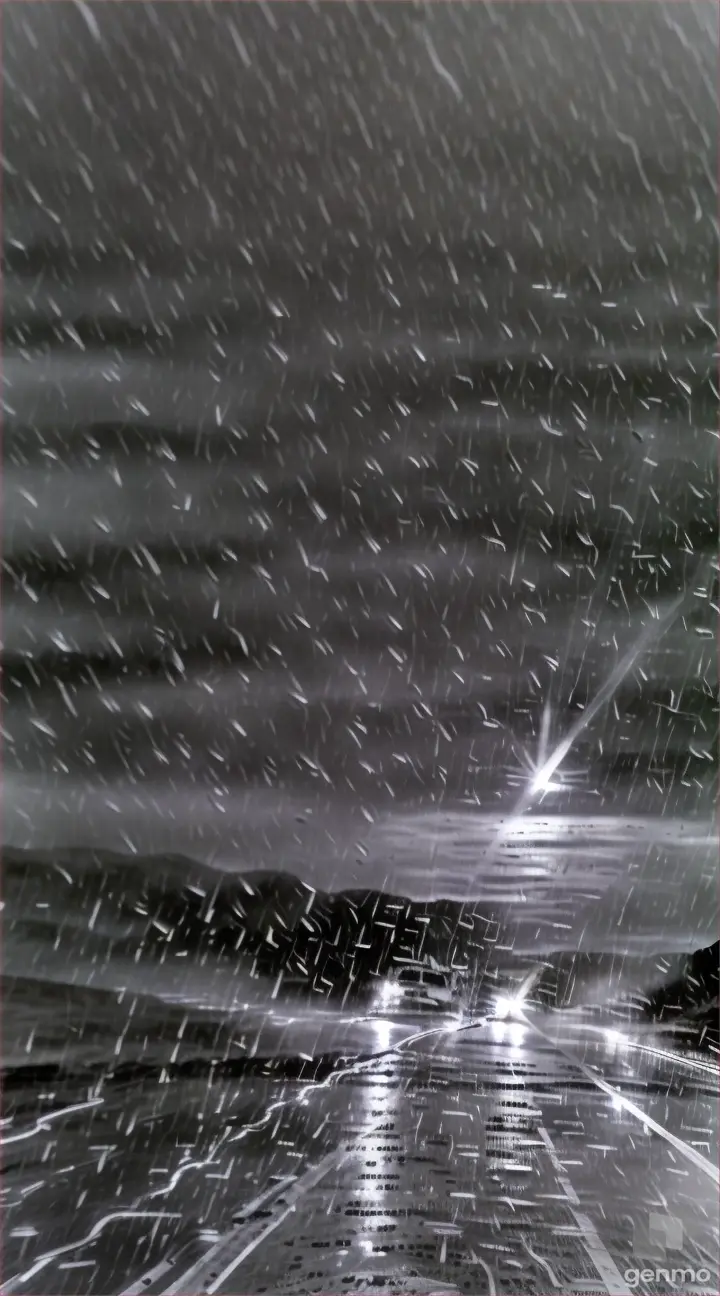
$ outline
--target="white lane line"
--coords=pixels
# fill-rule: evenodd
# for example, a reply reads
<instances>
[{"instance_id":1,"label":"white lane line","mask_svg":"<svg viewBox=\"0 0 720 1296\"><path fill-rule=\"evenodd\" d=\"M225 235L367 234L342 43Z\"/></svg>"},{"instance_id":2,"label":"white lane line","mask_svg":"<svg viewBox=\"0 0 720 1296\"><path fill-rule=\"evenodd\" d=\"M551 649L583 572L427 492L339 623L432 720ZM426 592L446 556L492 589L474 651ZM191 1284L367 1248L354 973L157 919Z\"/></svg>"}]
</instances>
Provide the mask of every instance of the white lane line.
<instances>
[{"instance_id":1,"label":"white lane line","mask_svg":"<svg viewBox=\"0 0 720 1296\"><path fill-rule=\"evenodd\" d=\"M282 1194L285 1189L291 1187L297 1180L297 1175L291 1174L279 1180L260 1193L246 1205L234 1213L240 1222L250 1218L254 1214L269 1200Z\"/></svg>"},{"instance_id":2,"label":"white lane line","mask_svg":"<svg viewBox=\"0 0 720 1296\"><path fill-rule=\"evenodd\" d=\"M543 1257L533 1251L525 1235L521 1235L521 1240L525 1249L532 1259L542 1266L547 1273L554 1288L559 1289L563 1286L558 1279L548 1261Z\"/></svg>"},{"instance_id":3,"label":"white lane line","mask_svg":"<svg viewBox=\"0 0 720 1296\"><path fill-rule=\"evenodd\" d=\"M478 1256L474 1250L470 1250L470 1255L473 1263L480 1265L484 1270L488 1280L488 1288L489 1296L497 1296L497 1290L493 1274L489 1266L483 1258Z\"/></svg>"},{"instance_id":4,"label":"white lane line","mask_svg":"<svg viewBox=\"0 0 720 1296\"><path fill-rule=\"evenodd\" d=\"M244 1235L251 1234L242 1249L232 1257L220 1274L213 1277L210 1283L197 1286L196 1280L209 1271L215 1274L217 1264L222 1262L223 1254L232 1253L242 1241L236 1230L226 1235L199 1261L168 1288L162 1292L160 1296L177 1296L181 1293L190 1290L211 1294L217 1292L220 1287L237 1268L295 1210L299 1200L334 1168L339 1167L362 1147L362 1140L384 1128L384 1117L364 1130L361 1139L356 1139L350 1146L346 1145L329 1152L318 1164L299 1178L293 1176L260 1195L264 1197L275 1195L289 1183L293 1184L285 1194L286 1206L258 1232L251 1226L243 1231ZM195 1284L191 1289L188 1284L191 1280ZM367 1060L361 1065L367 1065Z\"/></svg>"},{"instance_id":5,"label":"white lane line","mask_svg":"<svg viewBox=\"0 0 720 1296\"><path fill-rule=\"evenodd\" d=\"M180 1278L163 1292L163 1296L175 1296L182 1291L192 1291L196 1278L208 1269L213 1263L216 1257L226 1251L233 1237L232 1232L221 1237L216 1244L202 1255ZM291 1175L275 1183L259 1194L237 1213L249 1218L268 1201L275 1197L279 1196L297 1180L297 1176ZM137 1280L135 1284L119 1296L138 1296L147 1289L150 1272ZM171 1260L162 1262L165 1266L163 1273L158 1273L155 1277L162 1277L178 1263Z\"/></svg>"},{"instance_id":6,"label":"white lane line","mask_svg":"<svg viewBox=\"0 0 720 1296\"><path fill-rule=\"evenodd\" d=\"M676 1151L689 1160L718 1186L720 1186L720 1170L693 1148L657 1122L639 1107L594 1072L591 1068L561 1045L557 1043L529 1018L523 1013L519 1015L524 1023L569 1060L589 1079L599 1088L613 1099L614 1103L626 1110L646 1126L665 1139Z\"/></svg>"},{"instance_id":7,"label":"white lane line","mask_svg":"<svg viewBox=\"0 0 720 1296\"><path fill-rule=\"evenodd\" d=\"M300 1179L286 1196L287 1206L267 1224L263 1230L250 1239L237 1256L233 1258L213 1281L202 1289L212 1296L251 1253L275 1231L278 1227L295 1209L298 1201L305 1192L317 1185L335 1166L339 1166L350 1154L350 1150L341 1149L327 1154L313 1170L309 1171Z\"/></svg>"},{"instance_id":8,"label":"white lane line","mask_svg":"<svg viewBox=\"0 0 720 1296\"><path fill-rule=\"evenodd\" d=\"M628 1296L628 1286L589 1217L579 1209L580 1200L560 1160L547 1130L540 1125L537 1132L547 1150L559 1183L568 1201L570 1210L580 1230L581 1235L580 1239L603 1282L609 1296Z\"/></svg>"},{"instance_id":9,"label":"white lane line","mask_svg":"<svg viewBox=\"0 0 720 1296\"><path fill-rule=\"evenodd\" d=\"M173 1269L175 1260L171 1257L158 1262L153 1268L148 1270L133 1284L122 1291L121 1296L140 1296L155 1282L164 1277Z\"/></svg>"},{"instance_id":10,"label":"white lane line","mask_svg":"<svg viewBox=\"0 0 720 1296\"><path fill-rule=\"evenodd\" d=\"M650 1046L627 1036L621 1035L618 1042L623 1049L640 1051L657 1057L674 1065L684 1066L689 1069L703 1071L717 1078L720 1074L720 1067L711 1063L707 1063L672 1051ZM607 1041L609 1033L608 1029L591 1024L582 1023L575 1026L579 1033L586 1031L603 1036ZM556 1042L556 1047L562 1047ZM574 1022L567 1025L574 1026Z\"/></svg>"},{"instance_id":11,"label":"white lane line","mask_svg":"<svg viewBox=\"0 0 720 1296\"><path fill-rule=\"evenodd\" d=\"M663 1050L640 1043L631 1039L627 1042L629 1048L655 1056L674 1065L683 1066L689 1069L706 1072L716 1078L719 1074L719 1068L715 1066L675 1053L669 1050Z\"/></svg>"},{"instance_id":12,"label":"white lane line","mask_svg":"<svg viewBox=\"0 0 720 1296\"><path fill-rule=\"evenodd\" d=\"M162 1292L162 1296L175 1296L189 1290L211 1294L216 1293L232 1274L247 1258L262 1243L294 1212L300 1199L315 1186L334 1168L338 1167L359 1149L360 1143L336 1149L323 1157L319 1163L300 1178L295 1180L289 1191L284 1194L286 1203L283 1209L260 1230L250 1229L251 1235L239 1252L232 1257L218 1275L216 1271L217 1264L222 1262L222 1254L231 1252L242 1242L240 1237L229 1234L189 1271L185 1273L169 1288ZM376 1132L383 1127L384 1118L365 1131L363 1137ZM203 1274L208 1274L208 1269L212 1275L210 1283L202 1281ZM191 1279L195 1284L191 1289L187 1286ZM197 1277L201 1278L200 1285L196 1283Z\"/></svg>"}]
</instances>

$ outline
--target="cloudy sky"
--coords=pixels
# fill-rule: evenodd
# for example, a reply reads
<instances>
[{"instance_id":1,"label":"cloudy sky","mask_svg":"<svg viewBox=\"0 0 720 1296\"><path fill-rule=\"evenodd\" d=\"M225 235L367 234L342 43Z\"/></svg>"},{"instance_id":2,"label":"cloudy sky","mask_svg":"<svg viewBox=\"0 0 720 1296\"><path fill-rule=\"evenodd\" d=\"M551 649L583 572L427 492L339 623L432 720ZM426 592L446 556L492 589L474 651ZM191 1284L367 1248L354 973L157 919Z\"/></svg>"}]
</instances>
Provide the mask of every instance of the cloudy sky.
<instances>
[{"instance_id":1,"label":"cloudy sky","mask_svg":"<svg viewBox=\"0 0 720 1296\"><path fill-rule=\"evenodd\" d=\"M493 895L577 936L596 920L595 934L691 939L713 921L716 660L713 566L717 527L716 283L717 13L714 4L79 5L58 1L4 9L5 461L4 483L5 837L17 846L94 845L134 852L174 850L230 868L288 868L320 886L383 885L414 894ZM527 766L579 731L544 800L527 801ZM620 684L582 731L581 719L613 671Z\"/></svg>"}]
</instances>

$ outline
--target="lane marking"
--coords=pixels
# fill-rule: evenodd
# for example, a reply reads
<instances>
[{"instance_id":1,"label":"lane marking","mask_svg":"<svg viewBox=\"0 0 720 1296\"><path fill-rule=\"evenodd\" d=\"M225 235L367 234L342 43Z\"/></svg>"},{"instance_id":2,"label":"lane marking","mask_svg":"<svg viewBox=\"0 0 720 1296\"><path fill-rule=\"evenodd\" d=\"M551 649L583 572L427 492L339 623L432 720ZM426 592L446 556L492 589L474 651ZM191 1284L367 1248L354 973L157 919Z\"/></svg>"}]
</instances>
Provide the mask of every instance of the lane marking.
<instances>
[{"instance_id":1,"label":"lane marking","mask_svg":"<svg viewBox=\"0 0 720 1296\"><path fill-rule=\"evenodd\" d=\"M207 1286L203 1286L202 1291L212 1295L235 1270L295 1209L297 1202L306 1191L316 1185L333 1167L341 1165L363 1146L360 1140L350 1145L335 1149L324 1157L313 1169L309 1170L299 1179L292 1177L292 1186L286 1196L288 1205L260 1231L250 1238L240 1252L234 1256L218 1276ZM395 1048L385 1049L358 1062L344 1070L334 1073L320 1084L306 1086L302 1093L314 1094L345 1077L359 1074L374 1061L399 1052L409 1045L429 1037L456 1031L457 1027L442 1027L418 1032L399 1041ZM240 1241L236 1230L225 1236L188 1271L169 1287L160 1296L177 1296L188 1289L188 1281L196 1279L221 1260L223 1252L234 1251ZM363 1139L383 1128L384 1117L364 1131L361 1137ZM279 1107L296 1101L301 1094L275 1105ZM263 1196L278 1195L275 1185ZM251 1224L245 1234L254 1229Z\"/></svg>"},{"instance_id":2,"label":"lane marking","mask_svg":"<svg viewBox=\"0 0 720 1296\"><path fill-rule=\"evenodd\" d=\"M152 1268L148 1270L132 1285L124 1289L120 1296L141 1296L153 1283L166 1276L174 1267L177 1260L171 1257L160 1261Z\"/></svg>"},{"instance_id":3,"label":"lane marking","mask_svg":"<svg viewBox=\"0 0 720 1296\"><path fill-rule=\"evenodd\" d=\"M616 1044L623 1049L636 1050L650 1054L670 1063L705 1072L717 1078L720 1074L720 1067L694 1058L690 1058L672 1051L650 1046L618 1032L619 1038ZM568 1023L568 1026L574 1026L579 1033L585 1030L603 1036L607 1041L610 1029L587 1023Z\"/></svg>"},{"instance_id":4,"label":"lane marking","mask_svg":"<svg viewBox=\"0 0 720 1296\"><path fill-rule=\"evenodd\" d=\"M249 1240L236 1257L231 1260L217 1277L202 1289L212 1296L251 1253L274 1232L295 1209L299 1199L307 1190L316 1186L329 1172L334 1166L339 1165L350 1155L350 1150L341 1149L326 1155L316 1167L301 1178L287 1195L288 1204L274 1219L270 1220L263 1230Z\"/></svg>"},{"instance_id":5,"label":"lane marking","mask_svg":"<svg viewBox=\"0 0 720 1296\"><path fill-rule=\"evenodd\" d=\"M547 1273L554 1288L561 1289L562 1285L558 1279L548 1261L543 1257L533 1251L525 1235L521 1235L521 1240L525 1249L532 1259L542 1266Z\"/></svg>"},{"instance_id":6,"label":"lane marking","mask_svg":"<svg viewBox=\"0 0 720 1296\"><path fill-rule=\"evenodd\" d=\"M628 1286L589 1217L579 1209L580 1200L559 1158L553 1143L545 1127L539 1125L538 1133L548 1153L560 1185L568 1201L570 1211L582 1233L580 1239L603 1282L609 1296L627 1296Z\"/></svg>"},{"instance_id":7,"label":"lane marking","mask_svg":"<svg viewBox=\"0 0 720 1296\"><path fill-rule=\"evenodd\" d=\"M476 1254L474 1250L470 1250L470 1255L473 1263L480 1265L484 1270L488 1280L489 1296L497 1296L497 1291L493 1274L487 1262L481 1257Z\"/></svg>"},{"instance_id":8,"label":"lane marking","mask_svg":"<svg viewBox=\"0 0 720 1296\"><path fill-rule=\"evenodd\" d=\"M181 1277L163 1292L163 1296L175 1296L184 1290L191 1291L196 1278L200 1275L232 1244L233 1233L223 1236L188 1269L184 1271ZM243 1215L251 1216L268 1201L279 1196L296 1181L297 1176L288 1176L259 1194L241 1210ZM154 1278L150 1278L151 1271L139 1279L119 1296L137 1296L146 1291L149 1284L148 1280L153 1281L165 1276L169 1269L174 1268L177 1263L177 1258L173 1261L160 1262L165 1265L164 1272L156 1274ZM159 1264L156 1269L161 1269Z\"/></svg>"},{"instance_id":9,"label":"lane marking","mask_svg":"<svg viewBox=\"0 0 720 1296\"><path fill-rule=\"evenodd\" d=\"M614 1103L626 1110L642 1123L665 1139L674 1149L691 1162L716 1185L720 1187L720 1169L660 1124L629 1099L615 1089L606 1081L597 1075L591 1068L561 1045L556 1043L545 1032L523 1013L517 1014L525 1024L570 1061L589 1079L600 1089L613 1099Z\"/></svg>"},{"instance_id":10,"label":"lane marking","mask_svg":"<svg viewBox=\"0 0 720 1296\"><path fill-rule=\"evenodd\" d=\"M327 1154L316 1166L309 1170L299 1179L293 1179L292 1186L285 1194L286 1206L258 1231L255 1225L243 1231L246 1237L248 1232L252 1233L241 1250L230 1259L221 1272L199 1288L192 1288L213 1296L241 1264L295 1211L297 1204L307 1191L313 1188L333 1169L340 1166L362 1148L362 1140L384 1128L384 1117L366 1129L359 1140L348 1146L338 1148ZM222 1262L223 1252L234 1251L241 1241L241 1236L226 1235L214 1248L170 1287L161 1292L161 1296L176 1296L180 1293L188 1290L188 1281L196 1279L211 1268L214 1274L216 1265Z\"/></svg>"}]
</instances>

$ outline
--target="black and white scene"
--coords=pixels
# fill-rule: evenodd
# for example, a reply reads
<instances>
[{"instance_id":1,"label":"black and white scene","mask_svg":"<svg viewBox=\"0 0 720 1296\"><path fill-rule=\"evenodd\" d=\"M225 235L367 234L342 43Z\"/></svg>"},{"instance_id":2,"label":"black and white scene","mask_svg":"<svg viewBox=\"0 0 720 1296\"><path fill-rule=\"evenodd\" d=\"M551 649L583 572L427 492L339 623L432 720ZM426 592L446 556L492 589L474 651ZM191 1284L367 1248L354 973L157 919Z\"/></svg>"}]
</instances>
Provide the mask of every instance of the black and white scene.
<instances>
[{"instance_id":1,"label":"black and white scene","mask_svg":"<svg viewBox=\"0 0 720 1296\"><path fill-rule=\"evenodd\" d=\"M718 772L718 6L705 0L123 0L8 0L2 5L3 461L2 566L2 1296L716 1296L719 1289Z\"/></svg>"}]
</instances>

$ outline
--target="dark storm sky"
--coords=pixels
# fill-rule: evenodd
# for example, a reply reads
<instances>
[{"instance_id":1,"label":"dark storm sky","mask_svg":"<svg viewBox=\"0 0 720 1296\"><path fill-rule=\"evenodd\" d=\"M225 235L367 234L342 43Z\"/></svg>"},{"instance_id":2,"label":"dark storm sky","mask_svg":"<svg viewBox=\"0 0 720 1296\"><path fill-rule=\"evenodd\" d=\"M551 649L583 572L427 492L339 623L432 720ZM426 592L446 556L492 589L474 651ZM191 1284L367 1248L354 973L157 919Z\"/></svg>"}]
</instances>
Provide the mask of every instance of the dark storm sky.
<instances>
[{"instance_id":1,"label":"dark storm sky","mask_svg":"<svg viewBox=\"0 0 720 1296\"><path fill-rule=\"evenodd\" d=\"M93 844L140 852L170 848L233 867L291 868L319 885L386 884L425 895L482 890L482 845L517 802L520 748L535 757L544 706L558 741L646 626L686 589L681 616L635 667L565 761L579 786L553 794L526 816L518 859L484 881L512 903L529 868L562 873L587 845L613 871L607 923L701 927L713 886L716 657L710 567L717 530L717 406L713 387L716 303L716 6L695 4L461 5L69 4L5 5L5 471L4 476L5 836L17 845ZM623 893L622 878L641 861L644 901ZM557 896L529 883L538 916L551 914Z\"/></svg>"}]
</instances>

